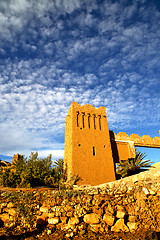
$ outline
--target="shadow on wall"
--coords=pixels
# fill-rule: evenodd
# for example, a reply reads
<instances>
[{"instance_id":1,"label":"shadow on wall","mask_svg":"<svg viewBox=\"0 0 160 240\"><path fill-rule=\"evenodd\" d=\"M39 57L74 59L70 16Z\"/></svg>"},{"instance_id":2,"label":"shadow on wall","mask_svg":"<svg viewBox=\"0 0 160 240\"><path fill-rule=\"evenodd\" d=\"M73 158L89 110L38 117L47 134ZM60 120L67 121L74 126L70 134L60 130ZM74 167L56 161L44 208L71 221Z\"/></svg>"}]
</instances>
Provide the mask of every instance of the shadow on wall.
<instances>
[{"instance_id":1,"label":"shadow on wall","mask_svg":"<svg viewBox=\"0 0 160 240\"><path fill-rule=\"evenodd\" d=\"M116 171L116 163L119 163L119 156L117 146L115 139L115 136L113 131L109 131L110 137L111 140L112 138L111 144L112 154L114 162L114 169L116 176L116 180L120 179L121 177L121 175L117 174Z\"/></svg>"}]
</instances>

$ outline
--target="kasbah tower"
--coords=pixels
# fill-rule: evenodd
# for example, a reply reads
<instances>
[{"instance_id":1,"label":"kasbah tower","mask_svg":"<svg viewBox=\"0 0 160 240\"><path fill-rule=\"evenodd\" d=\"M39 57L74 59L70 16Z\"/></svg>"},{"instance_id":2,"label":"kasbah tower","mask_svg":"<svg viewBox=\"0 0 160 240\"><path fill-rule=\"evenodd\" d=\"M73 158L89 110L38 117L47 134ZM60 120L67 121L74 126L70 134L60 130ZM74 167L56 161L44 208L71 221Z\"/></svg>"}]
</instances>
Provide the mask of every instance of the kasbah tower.
<instances>
[{"instance_id":1,"label":"kasbah tower","mask_svg":"<svg viewBox=\"0 0 160 240\"><path fill-rule=\"evenodd\" d=\"M87 104L86 103L83 107L76 102L72 102L71 106L69 110L66 118L65 137L65 146L64 165L64 169L67 176L67 180L70 180L74 175L78 175L80 178L79 184L84 185L90 184L91 185L95 185L116 180L115 176L114 161L113 161L108 124L106 114L105 107L100 107L97 109L91 105Z\"/></svg>"}]
</instances>

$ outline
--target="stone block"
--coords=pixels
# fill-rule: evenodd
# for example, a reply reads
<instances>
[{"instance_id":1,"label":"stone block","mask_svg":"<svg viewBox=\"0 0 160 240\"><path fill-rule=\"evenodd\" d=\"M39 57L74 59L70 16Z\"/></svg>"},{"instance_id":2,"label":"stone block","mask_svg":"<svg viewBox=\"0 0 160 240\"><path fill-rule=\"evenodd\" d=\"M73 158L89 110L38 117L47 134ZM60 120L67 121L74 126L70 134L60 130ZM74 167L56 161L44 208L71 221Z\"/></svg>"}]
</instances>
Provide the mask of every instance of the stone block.
<instances>
[{"instance_id":1,"label":"stone block","mask_svg":"<svg viewBox=\"0 0 160 240\"><path fill-rule=\"evenodd\" d=\"M149 190L147 188L143 187L143 192L146 194L144 195L149 195Z\"/></svg>"},{"instance_id":2,"label":"stone block","mask_svg":"<svg viewBox=\"0 0 160 240\"><path fill-rule=\"evenodd\" d=\"M0 215L1 220L5 223L5 222L9 221L10 216L9 215L8 213L4 213Z\"/></svg>"},{"instance_id":3,"label":"stone block","mask_svg":"<svg viewBox=\"0 0 160 240\"><path fill-rule=\"evenodd\" d=\"M7 205L7 208L13 208L14 206L15 205L11 202L10 201Z\"/></svg>"},{"instance_id":4,"label":"stone block","mask_svg":"<svg viewBox=\"0 0 160 240\"><path fill-rule=\"evenodd\" d=\"M69 225L75 225L79 223L79 221L78 217L71 217L68 222Z\"/></svg>"},{"instance_id":5,"label":"stone block","mask_svg":"<svg viewBox=\"0 0 160 240\"><path fill-rule=\"evenodd\" d=\"M128 222L127 225L129 229L131 232L137 230L137 224L134 222Z\"/></svg>"},{"instance_id":6,"label":"stone block","mask_svg":"<svg viewBox=\"0 0 160 240\"><path fill-rule=\"evenodd\" d=\"M123 232L128 232L129 230L127 226L125 225L124 220L125 219L118 219L115 224L115 225L111 227L111 231L116 232L125 231Z\"/></svg>"},{"instance_id":7,"label":"stone block","mask_svg":"<svg viewBox=\"0 0 160 240\"><path fill-rule=\"evenodd\" d=\"M116 217L121 219L122 217L123 219L126 213L123 211L117 211Z\"/></svg>"},{"instance_id":8,"label":"stone block","mask_svg":"<svg viewBox=\"0 0 160 240\"><path fill-rule=\"evenodd\" d=\"M42 207L44 206L40 207L40 211L43 212L49 213L48 212L48 208L46 207Z\"/></svg>"},{"instance_id":9,"label":"stone block","mask_svg":"<svg viewBox=\"0 0 160 240\"><path fill-rule=\"evenodd\" d=\"M91 231L95 232L99 232L101 228L101 224L91 224L90 227Z\"/></svg>"},{"instance_id":10,"label":"stone block","mask_svg":"<svg viewBox=\"0 0 160 240\"><path fill-rule=\"evenodd\" d=\"M100 222L101 216L100 214L90 213L91 214L86 214L84 217L84 222L90 224L98 224Z\"/></svg>"},{"instance_id":11,"label":"stone block","mask_svg":"<svg viewBox=\"0 0 160 240\"><path fill-rule=\"evenodd\" d=\"M53 218L49 218L48 221L49 224L54 224L55 225L59 223L59 217L55 217Z\"/></svg>"},{"instance_id":12,"label":"stone block","mask_svg":"<svg viewBox=\"0 0 160 240\"><path fill-rule=\"evenodd\" d=\"M12 209L8 209L8 214L14 216L16 216L16 209L14 208L10 208Z\"/></svg>"},{"instance_id":13,"label":"stone block","mask_svg":"<svg viewBox=\"0 0 160 240\"><path fill-rule=\"evenodd\" d=\"M106 214L103 216L103 220L107 225L112 226L113 226L115 219L115 217L111 215Z\"/></svg>"}]
</instances>

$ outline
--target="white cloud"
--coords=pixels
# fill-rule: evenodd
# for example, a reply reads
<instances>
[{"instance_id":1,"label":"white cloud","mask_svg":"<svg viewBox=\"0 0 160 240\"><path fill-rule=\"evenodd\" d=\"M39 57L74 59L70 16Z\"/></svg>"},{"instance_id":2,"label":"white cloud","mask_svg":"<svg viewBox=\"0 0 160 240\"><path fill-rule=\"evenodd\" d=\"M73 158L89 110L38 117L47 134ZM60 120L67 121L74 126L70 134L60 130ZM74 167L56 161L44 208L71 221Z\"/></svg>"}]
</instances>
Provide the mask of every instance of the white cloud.
<instances>
[{"instance_id":1,"label":"white cloud","mask_svg":"<svg viewBox=\"0 0 160 240\"><path fill-rule=\"evenodd\" d=\"M64 150L42 150L38 151L38 157L42 158L45 157L47 157L50 153L52 155L52 159L55 160L60 159L60 158L64 159Z\"/></svg>"},{"instance_id":2,"label":"white cloud","mask_svg":"<svg viewBox=\"0 0 160 240\"><path fill-rule=\"evenodd\" d=\"M58 10L62 9L61 10L63 9L64 12L69 13L73 12L74 10L79 8L81 3L81 1L79 0L69 0L71 1L65 0L55 0L55 5L58 9Z\"/></svg>"},{"instance_id":3,"label":"white cloud","mask_svg":"<svg viewBox=\"0 0 160 240\"><path fill-rule=\"evenodd\" d=\"M27 149L39 149L43 155L43 148L47 151L63 149L65 117L72 101L78 101L81 105L88 103L98 107L102 105L106 106L110 126L117 128L129 126L135 126L140 123L146 126L153 124L159 124L159 114L156 107L160 104L159 95L159 40L160 36L159 25L160 12L154 8L142 7L138 8L137 1L132 4L125 5L125 1L113 3L109 1L98 5L96 1L64 0L44 1L28 0L0 1L0 30L1 52L5 58L1 59L0 72L0 97L1 119L0 130L2 134L1 147L6 154L15 150L27 152ZM51 146L46 139L52 143L57 142ZM150 13L154 10L154 14Z\"/></svg>"}]
</instances>

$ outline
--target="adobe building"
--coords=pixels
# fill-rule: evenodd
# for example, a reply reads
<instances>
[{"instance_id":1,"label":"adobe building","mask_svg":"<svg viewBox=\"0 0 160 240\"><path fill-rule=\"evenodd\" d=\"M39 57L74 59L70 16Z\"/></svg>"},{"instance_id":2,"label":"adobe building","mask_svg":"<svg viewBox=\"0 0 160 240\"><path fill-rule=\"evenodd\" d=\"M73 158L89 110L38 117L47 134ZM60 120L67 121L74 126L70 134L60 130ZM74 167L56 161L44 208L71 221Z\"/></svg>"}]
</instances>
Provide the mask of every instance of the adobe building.
<instances>
[{"instance_id":1,"label":"adobe building","mask_svg":"<svg viewBox=\"0 0 160 240\"><path fill-rule=\"evenodd\" d=\"M79 183L82 184L88 184L95 185L116 180L115 175L114 164L112 156L110 137L107 120L106 114L105 107L101 107L97 109L91 105L85 104L87 105L81 106L77 102L72 102L71 106L69 110L66 118L65 141L64 169L66 170L67 178L68 180L75 175L78 175L81 179Z\"/></svg>"},{"instance_id":2,"label":"adobe building","mask_svg":"<svg viewBox=\"0 0 160 240\"><path fill-rule=\"evenodd\" d=\"M138 134L133 134L130 136L123 132L116 134L108 129L108 125L105 107L100 107L97 109L91 105L87 104L83 106L80 105L76 102L72 102L71 106L66 117L65 136L64 170L66 173L67 180L71 180L74 175L79 175L77 176L81 178L78 184L85 185L96 185L117 180L116 179L115 172L115 163L135 157L135 146L158 148L160 148L160 137L156 137L152 139L149 135L145 135L141 138Z\"/></svg>"}]
</instances>

